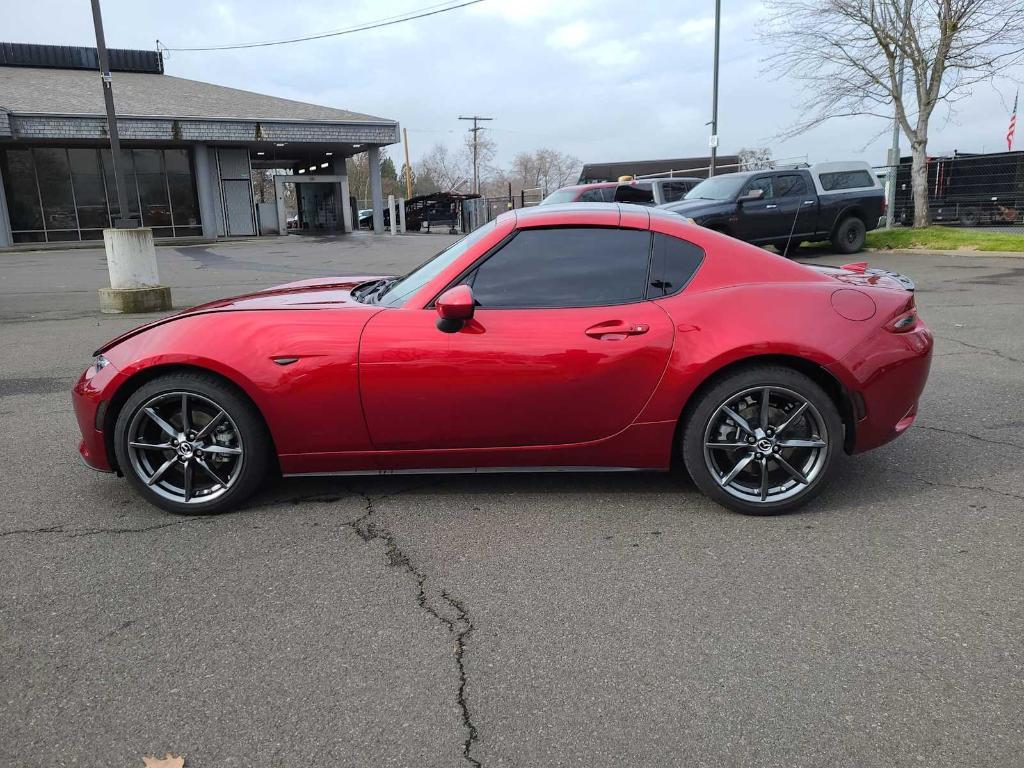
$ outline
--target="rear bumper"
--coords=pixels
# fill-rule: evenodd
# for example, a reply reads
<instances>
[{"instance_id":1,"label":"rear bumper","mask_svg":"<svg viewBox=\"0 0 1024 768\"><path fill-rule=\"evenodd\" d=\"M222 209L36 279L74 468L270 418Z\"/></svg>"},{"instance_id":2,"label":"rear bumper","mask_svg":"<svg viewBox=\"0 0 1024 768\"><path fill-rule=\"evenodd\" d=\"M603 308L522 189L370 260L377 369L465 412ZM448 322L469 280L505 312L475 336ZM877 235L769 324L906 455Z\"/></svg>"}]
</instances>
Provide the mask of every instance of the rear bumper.
<instances>
[{"instance_id":1,"label":"rear bumper","mask_svg":"<svg viewBox=\"0 0 1024 768\"><path fill-rule=\"evenodd\" d=\"M111 363L104 368L98 372L92 365L80 376L72 391L72 403L82 437L78 448L80 456L90 468L105 472L115 471L107 450L105 435L102 429L106 407L109 402L108 393L113 390L112 383L119 374Z\"/></svg>"},{"instance_id":2,"label":"rear bumper","mask_svg":"<svg viewBox=\"0 0 1024 768\"><path fill-rule=\"evenodd\" d=\"M875 448L891 441L907 430L916 418L919 400L928 378L934 342L930 329L919 320L914 330L906 333L892 333L881 328L858 345L842 360L829 368L860 400L860 407L855 407L855 438L851 453L858 453Z\"/></svg>"}]
</instances>

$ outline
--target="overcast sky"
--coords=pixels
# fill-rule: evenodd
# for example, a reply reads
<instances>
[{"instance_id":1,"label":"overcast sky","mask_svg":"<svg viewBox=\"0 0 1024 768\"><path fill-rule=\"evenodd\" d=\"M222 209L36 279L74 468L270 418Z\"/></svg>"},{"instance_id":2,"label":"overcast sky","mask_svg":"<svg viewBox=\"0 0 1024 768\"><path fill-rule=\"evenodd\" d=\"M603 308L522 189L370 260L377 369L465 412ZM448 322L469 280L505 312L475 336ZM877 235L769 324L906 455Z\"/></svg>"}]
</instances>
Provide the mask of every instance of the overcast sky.
<instances>
[{"instance_id":1,"label":"overcast sky","mask_svg":"<svg viewBox=\"0 0 1024 768\"><path fill-rule=\"evenodd\" d=\"M164 64L168 74L392 118L408 129L413 160L438 142L457 146L467 126L456 117L475 114L495 117L487 126L505 165L516 152L547 146L575 155L585 162L664 158L706 154L711 97L713 0L486 0L474 6L373 31L312 42L243 51L170 53ZM770 146L776 158L807 156L813 161L859 158L881 164L889 140L884 122L874 119L836 121L787 142L774 138L800 115L798 86L767 71L762 59L772 50L756 36L765 14L761 0L724 0L720 87L720 153L729 154L744 146ZM153 48L158 37L168 47L258 41L330 31L434 5L440 0L360 0L323 2L161 0L103 0L107 42L110 47ZM94 45L89 0L0 0L1 38L14 42ZM944 107L932 122L930 152L1003 150L1012 86L1002 85L1003 95L983 85L950 116Z\"/></svg>"}]
</instances>

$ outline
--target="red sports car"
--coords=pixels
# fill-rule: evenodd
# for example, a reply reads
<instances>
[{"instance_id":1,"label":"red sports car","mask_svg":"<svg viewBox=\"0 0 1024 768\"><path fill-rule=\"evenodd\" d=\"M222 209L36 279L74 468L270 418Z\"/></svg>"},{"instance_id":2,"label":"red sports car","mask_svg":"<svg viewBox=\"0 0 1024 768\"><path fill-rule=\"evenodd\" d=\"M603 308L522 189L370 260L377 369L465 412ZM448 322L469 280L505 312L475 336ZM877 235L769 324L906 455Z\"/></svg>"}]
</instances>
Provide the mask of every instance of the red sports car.
<instances>
[{"instance_id":1,"label":"red sports car","mask_svg":"<svg viewBox=\"0 0 1024 768\"><path fill-rule=\"evenodd\" d=\"M286 475L419 472L668 470L678 458L704 493L731 509L760 515L790 510L819 493L839 452L858 453L890 441L912 425L930 366L933 336L917 315L910 280L858 264L841 269L802 265L647 207L584 204L509 211L403 277L307 280L200 306L128 332L100 348L74 388L74 405L83 436L80 452L90 466L124 475L148 501L172 512L209 514L239 505L275 469Z\"/></svg>"}]
</instances>

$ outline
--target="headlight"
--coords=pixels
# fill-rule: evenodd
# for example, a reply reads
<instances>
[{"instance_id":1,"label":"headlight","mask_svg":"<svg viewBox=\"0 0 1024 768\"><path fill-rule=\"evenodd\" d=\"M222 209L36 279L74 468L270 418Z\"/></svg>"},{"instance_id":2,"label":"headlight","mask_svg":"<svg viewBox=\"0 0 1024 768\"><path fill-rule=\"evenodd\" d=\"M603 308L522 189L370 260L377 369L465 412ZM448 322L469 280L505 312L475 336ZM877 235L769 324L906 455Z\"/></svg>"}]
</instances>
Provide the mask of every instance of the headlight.
<instances>
[{"instance_id":1,"label":"headlight","mask_svg":"<svg viewBox=\"0 0 1024 768\"><path fill-rule=\"evenodd\" d=\"M98 355L94 360L93 365L96 373L98 373L104 368L110 364L109 360L108 360L102 355Z\"/></svg>"}]
</instances>

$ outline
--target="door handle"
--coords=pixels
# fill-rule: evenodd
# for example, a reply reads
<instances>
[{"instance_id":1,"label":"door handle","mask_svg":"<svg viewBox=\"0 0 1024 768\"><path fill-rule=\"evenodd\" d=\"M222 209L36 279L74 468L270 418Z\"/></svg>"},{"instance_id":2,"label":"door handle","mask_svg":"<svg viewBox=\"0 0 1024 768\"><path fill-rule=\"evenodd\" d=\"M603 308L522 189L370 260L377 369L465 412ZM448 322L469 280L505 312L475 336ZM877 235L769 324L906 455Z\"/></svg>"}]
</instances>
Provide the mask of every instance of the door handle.
<instances>
[{"instance_id":1,"label":"door handle","mask_svg":"<svg viewBox=\"0 0 1024 768\"><path fill-rule=\"evenodd\" d=\"M775 204L768 204L764 207L767 209L773 209L777 208L777 205Z\"/></svg>"},{"instance_id":2,"label":"door handle","mask_svg":"<svg viewBox=\"0 0 1024 768\"><path fill-rule=\"evenodd\" d=\"M632 324L619 321L609 321L597 324L589 328L585 331L586 335L599 339L616 340L630 336L641 335L649 332L649 325L645 323L638 323Z\"/></svg>"}]
</instances>

